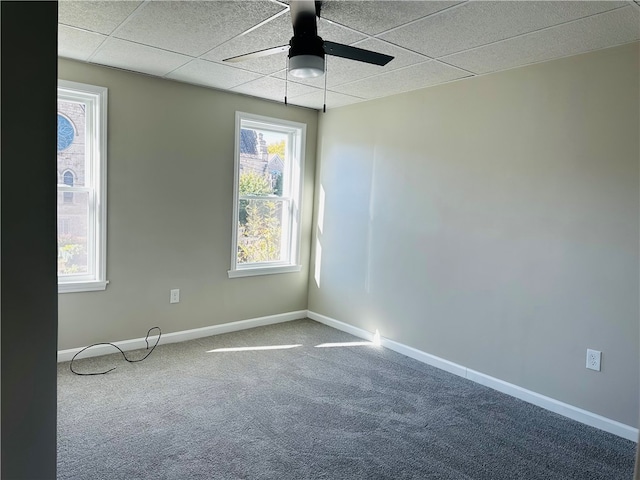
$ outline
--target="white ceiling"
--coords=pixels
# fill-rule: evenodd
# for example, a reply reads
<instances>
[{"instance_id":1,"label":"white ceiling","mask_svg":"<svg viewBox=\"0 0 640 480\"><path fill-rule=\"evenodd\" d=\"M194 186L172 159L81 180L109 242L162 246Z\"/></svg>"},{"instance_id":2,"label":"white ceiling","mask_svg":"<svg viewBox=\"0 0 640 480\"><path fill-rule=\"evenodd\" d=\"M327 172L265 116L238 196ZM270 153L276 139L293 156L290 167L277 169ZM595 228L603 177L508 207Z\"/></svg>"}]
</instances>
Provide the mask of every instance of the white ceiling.
<instances>
[{"instance_id":1,"label":"white ceiling","mask_svg":"<svg viewBox=\"0 0 640 480\"><path fill-rule=\"evenodd\" d=\"M474 76L640 40L640 1L493 1L325 0L322 6L319 33L324 39L382 52L396 57L388 65L381 67L327 56L327 109ZM241 63L222 63L224 58L288 43L292 33L288 3L274 0L196 1L81 1L61 0L59 4L59 56L279 101L284 99L286 52ZM323 106L325 77L304 81L290 79L287 88L288 102L318 110Z\"/></svg>"}]
</instances>

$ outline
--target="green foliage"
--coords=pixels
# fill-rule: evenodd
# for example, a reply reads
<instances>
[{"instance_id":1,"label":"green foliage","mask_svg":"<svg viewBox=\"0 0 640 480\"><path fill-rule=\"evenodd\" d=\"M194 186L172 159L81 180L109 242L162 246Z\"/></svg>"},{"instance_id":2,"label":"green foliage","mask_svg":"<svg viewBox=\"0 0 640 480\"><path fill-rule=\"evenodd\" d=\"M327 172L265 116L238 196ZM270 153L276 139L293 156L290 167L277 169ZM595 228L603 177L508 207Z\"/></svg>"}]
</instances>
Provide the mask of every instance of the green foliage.
<instances>
[{"instance_id":1,"label":"green foliage","mask_svg":"<svg viewBox=\"0 0 640 480\"><path fill-rule=\"evenodd\" d=\"M259 173L252 171L249 171L241 173L239 181L239 187L240 195L269 195L273 193L273 190L268 176L259 174Z\"/></svg>"},{"instance_id":2,"label":"green foliage","mask_svg":"<svg viewBox=\"0 0 640 480\"><path fill-rule=\"evenodd\" d=\"M285 155L285 141L284 139L279 142L274 143L267 145L267 150L269 154L278 154L284 161Z\"/></svg>"},{"instance_id":3,"label":"green foliage","mask_svg":"<svg viewBox=\"0 0 640 480\"><path fill-rule=\"evenodd\" d=\"M252 263L279 260L280 256L280 249L281 227L279 223L279 202L270 200L246 200L240 200L238 234L238 263ZM274 193L269 176L250 171L241 173L239 181L239 190L241 195L273 195Z\"/></svg>"},{"instance_id":4,"label":"green foliage","mask_svg":"<svg viewBox=\"0 0 640 480\"><path fill-rule=\"evenodd\" d=\"M273 194L273 191L269 177L266 175L262 175L254 171L247 171L240 174L239 183L239 189L240 195L269 195ZM239 211L239 218L241 226L247 224L247 208L248 200L240 200Z\"/></svg>"},{"instance_id":5,"label":"green foliage","mask_svg":"<svg viewBox=\"0 0 640 480\"><path fill-rule=\"evenodd\" d=\"M279 201L249 200L246 206L246 224L239 224L238 253L238 263L251 263L280 260L280 250L281 228L279 220Z\"/></svg>"},{"instance_id":6,"label":"green foliage","mask_svg":"<svg viewBox=\"0 0 640 480\"><path fill-rule=\"evenodd\" d=\"M58 274L65 274L82 273L85 269L83 263L86 263L86 249L81 239L68 235L62 235L58 237Z\"/></svg>"}]
</instances>

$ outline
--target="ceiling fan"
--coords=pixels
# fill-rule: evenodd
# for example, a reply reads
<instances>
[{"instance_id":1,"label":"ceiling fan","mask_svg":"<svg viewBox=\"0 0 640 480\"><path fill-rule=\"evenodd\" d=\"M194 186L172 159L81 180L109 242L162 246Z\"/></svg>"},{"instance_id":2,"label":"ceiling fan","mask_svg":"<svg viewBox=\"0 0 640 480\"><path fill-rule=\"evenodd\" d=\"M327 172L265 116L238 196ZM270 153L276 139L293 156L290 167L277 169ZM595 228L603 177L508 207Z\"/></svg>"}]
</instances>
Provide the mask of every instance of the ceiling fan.
<instances>
[{"instance_id":1,"label":"ceiling fan","mask_svg":"<svg viewBox=\"0 0 640 480\"><path fill-rule=\"evenodd\" d=\"M288 50L288 74L300 78L309 78L321 76L325 71L325 55L330 55L367 63L383 66L395 58L385 54L324 40L317 34L317 19L320 15L321 1L307 0L290 0L290 9L294 33L288 45L284 45L224 59L225 62L236 62L263 57L283 52Z\"/></svg>"}]
</instances>

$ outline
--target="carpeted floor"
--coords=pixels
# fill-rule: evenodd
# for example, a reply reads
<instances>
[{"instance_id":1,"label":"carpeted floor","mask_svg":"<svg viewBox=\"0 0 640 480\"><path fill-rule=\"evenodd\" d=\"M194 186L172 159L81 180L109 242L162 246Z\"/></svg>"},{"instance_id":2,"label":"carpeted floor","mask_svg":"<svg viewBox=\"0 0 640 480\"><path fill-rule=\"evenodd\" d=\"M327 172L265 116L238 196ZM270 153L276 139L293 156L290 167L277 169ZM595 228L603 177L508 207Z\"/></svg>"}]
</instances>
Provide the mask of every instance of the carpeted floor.
<instances>
[{"instance_id":1,"label":"carpeted floor","mask_svg":"<svg viewBox=\"0 0 640 480\"><path fill-rule=\"evenodd\" d=\"M362 342L357 338L307 319L180 343L159 346L145 362L127 364L119 354L82 360L73 365L80 371L96 371L118 366L108 375L78 377L69 372L69 363L60 363L58 378L58 479L328 479L565 480L574 479L631 480L636 444L565 418L377 346L359 345L318 347L329 342ZM270 346L293 346L281 349L209 352L220 348Z\"/></svg>"}]
</instances>

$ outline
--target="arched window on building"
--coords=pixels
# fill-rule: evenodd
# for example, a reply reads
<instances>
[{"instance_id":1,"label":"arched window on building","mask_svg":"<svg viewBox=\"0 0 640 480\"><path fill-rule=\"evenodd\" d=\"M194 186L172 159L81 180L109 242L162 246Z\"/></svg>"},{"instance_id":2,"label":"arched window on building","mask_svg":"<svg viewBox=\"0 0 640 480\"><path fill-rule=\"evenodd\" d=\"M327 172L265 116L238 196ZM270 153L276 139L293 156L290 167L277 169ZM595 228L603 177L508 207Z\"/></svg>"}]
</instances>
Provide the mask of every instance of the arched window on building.
<instances>
[{"instance_id":1,"label":"arched window on building","mask_svg":"<svg viewBox=\"0 0 640 480\"><path fill-rule=\"evenodd\" d=\"M63 177L63 181L64 185L73 187L74 183L74 176L72 172L68 170L64 172ZM64 192L63 195L63 199L64 203L73 203L73 193L71 192Z\"/></svg>"}]
</instances>

